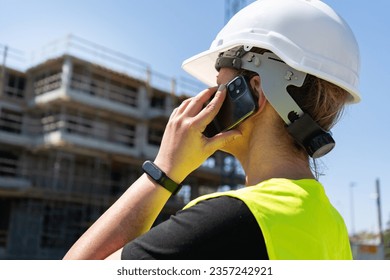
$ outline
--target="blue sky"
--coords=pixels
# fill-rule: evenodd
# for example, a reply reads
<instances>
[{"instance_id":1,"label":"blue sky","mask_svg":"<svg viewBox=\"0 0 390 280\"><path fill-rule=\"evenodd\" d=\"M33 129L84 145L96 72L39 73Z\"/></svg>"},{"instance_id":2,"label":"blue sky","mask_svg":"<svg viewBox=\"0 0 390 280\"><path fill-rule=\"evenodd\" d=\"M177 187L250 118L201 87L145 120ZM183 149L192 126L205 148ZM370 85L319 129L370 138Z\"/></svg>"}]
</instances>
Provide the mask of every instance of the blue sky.
<instances>
[{"instance_id":1,"label":"blue sky","mask_svg":"<svg viewBox=\"0 0 390 280\"><path fill-rule=\"evenodd\" d=\"M96 43L144 61L157 71L176 78L187 75L180 69L183 60L208 48L211 42L224 23L225 7L225 0L136 0L43 0L39 1L17 0L0 0L0 44L24 51L27 55L38 49L47 43L70 34L76 35ZM387 0L358 1L354 0L323 0L332 7L349 23L360 45L361 57L361 80L360 85L362 102L348 107L342 120L332 131L337 143L335 150L321 161L322 170L327 174L321 178L330 199L343 216L350 230L352 230L351 191L353 191L355 231L377 231L378 225L375 199L375 180L379 177L381 186L382 211L383 227L390 219L390 150L387 146L390 141L390 126L385 115L389 112L390 96L387 83L390 79L390 72L387 67L390 63L390 42L388 38L390 23L388 12L390 4Z\"/></svg>"}]
</instances>

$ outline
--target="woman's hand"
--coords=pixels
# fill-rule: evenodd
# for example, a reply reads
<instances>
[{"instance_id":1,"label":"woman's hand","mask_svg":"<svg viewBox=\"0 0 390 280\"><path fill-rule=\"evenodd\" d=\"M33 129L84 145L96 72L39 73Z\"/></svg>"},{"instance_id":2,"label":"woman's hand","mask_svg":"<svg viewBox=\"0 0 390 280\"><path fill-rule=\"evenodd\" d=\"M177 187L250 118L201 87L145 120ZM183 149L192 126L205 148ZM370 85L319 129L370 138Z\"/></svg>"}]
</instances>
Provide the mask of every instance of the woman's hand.
<instances>
[{"instance_id":1,"label":"woman's hand","mask_svg":"<svg viewBox=\"0 0 390 280\"><path fill-rule=\"evenodd\" d=\"M189 174L197 168L210 156L217 150L221 149L226 145L241 135L238 130L232 130L218 134L211 138L208 138L202 134L206 127L213 119L216 115L221 107L226 94L225 86L220 86L213 99L204 108L204 104L208 101L215 91L215 87L203 91L196 96L183 101L181 105L173 111L166 127L158 154L155 160L156 165L160 167L170 178L178 183L182 182Z\"/></svg>"}]
</instances>

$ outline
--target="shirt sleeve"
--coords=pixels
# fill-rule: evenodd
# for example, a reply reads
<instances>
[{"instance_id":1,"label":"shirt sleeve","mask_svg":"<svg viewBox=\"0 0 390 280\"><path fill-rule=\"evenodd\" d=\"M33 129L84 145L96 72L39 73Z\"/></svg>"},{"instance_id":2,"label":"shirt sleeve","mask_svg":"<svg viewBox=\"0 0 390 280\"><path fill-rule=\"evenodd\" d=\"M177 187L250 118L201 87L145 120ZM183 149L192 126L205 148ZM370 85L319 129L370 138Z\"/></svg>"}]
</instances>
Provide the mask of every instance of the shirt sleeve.
<instances>
[{"instance_id":1,"label":"shirt sleeve","mask_svg":"<svg viewBox=\"0 0 390 280\"><path fill-rule=\"evenodd\" d=\"M226 196L219 197L203 201L185 210L178 211L176 215L172 216L166 221L154 227L148 232L125 245L122 252L122 259L217 259L268 259L265 243L262 233L254 217L246 205L240 200Z\"/></svg>"}]
</instances>

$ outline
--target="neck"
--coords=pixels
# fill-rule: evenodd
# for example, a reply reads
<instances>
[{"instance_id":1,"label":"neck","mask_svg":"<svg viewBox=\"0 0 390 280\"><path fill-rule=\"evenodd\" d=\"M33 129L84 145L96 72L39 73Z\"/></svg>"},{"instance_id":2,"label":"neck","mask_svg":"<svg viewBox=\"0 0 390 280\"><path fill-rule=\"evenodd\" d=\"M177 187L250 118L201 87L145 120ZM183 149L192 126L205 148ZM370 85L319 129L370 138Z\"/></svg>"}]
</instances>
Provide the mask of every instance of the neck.
<instances>
[{"instance_id":1,"label":"neck","mask_svg":"<svg viewBox=\"0 0 390 280\"><path fill-rule=\"evenodd\" d=\"M273 178L284 178L293 180L304 179L315 179L310 169L309 164L305 160L297 159L288 160L284 157L270 157L270 155L266 156L251 156L244 164L243 162L243 167L246 173L246 186L255 185L263 181Z\"/></svg>"},{"instance_id":2,"label":"neck","mask_svg":"<svg viewBox=\"0 0 390 280\"><path fill-rule=\"evenodd\" d=\"M244 142L237 146L241 147L233 153L240 162L246 174L246 185L254 185L265 180L273 178L283 178L295 180L300 179L314 179L315 177L311 171L308 159L306 155L299 153L293 148L289 138L285 134L284 125L277 127L274 122L268 122L263 118L259 120L254 119L241 128L243 133L247 137L243 137Z\"/></svg>"}]
</instances>

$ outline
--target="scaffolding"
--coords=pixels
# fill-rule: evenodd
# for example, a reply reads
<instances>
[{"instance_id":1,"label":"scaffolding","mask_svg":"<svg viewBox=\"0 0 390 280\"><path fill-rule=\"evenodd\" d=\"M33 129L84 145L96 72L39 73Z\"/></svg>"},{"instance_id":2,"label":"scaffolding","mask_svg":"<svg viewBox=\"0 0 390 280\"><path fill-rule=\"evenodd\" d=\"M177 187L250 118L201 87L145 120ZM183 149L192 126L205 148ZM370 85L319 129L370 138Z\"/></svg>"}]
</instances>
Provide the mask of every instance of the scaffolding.
<instances>
[{"instance_id":1,"label":"scaffolding","mask_svg":"<svg viewBox=\"0 0 390 280\"><path fill-rule=\"evenodd\" d=\"M140 166L144 160L154 158L158 150L166 123L172 110L187 96L194 93L175 80L155 72L146 64L78 37L68 36L65 41L65 51L39 60L23 70L11 67L3 58L0 99L0 215L0 259L60 259L75 241L141 174ZM245 179L228 154L217 152L187 178L180 193L169 200L156 222L161 222L179 209L192 198L224 188L239 188ZM71 48L104 58L104 62L72 52ZM168 87L155 84L156 77L167 81ZM4 58L11 52L3 47ZM183 80L185 84L195 86L189 81ZM124 69L113 67L119 63ZM138 71L145 76L134 74Z\"/></svg>"}]
</instances>

